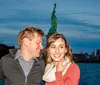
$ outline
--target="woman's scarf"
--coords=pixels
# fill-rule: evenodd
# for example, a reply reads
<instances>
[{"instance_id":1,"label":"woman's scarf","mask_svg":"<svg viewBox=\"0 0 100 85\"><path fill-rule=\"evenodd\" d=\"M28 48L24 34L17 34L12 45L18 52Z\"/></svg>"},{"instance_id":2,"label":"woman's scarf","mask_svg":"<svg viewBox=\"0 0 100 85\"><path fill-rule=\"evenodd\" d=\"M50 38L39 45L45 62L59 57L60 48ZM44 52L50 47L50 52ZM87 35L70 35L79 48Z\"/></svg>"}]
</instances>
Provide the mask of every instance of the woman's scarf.
<instances>
[{"instance_id":1,"label":"woman's scarf","mask_svg":"<svg viewBox=\"0 0 100 85\"><path fill-rule=\"evenodd\" d=\"M55 74L56 70L56 68L53 63L51 64L47 64L45 70L45 72L43 76L43 80L47 82L52 82L56 80ZM67 58L63 63L63 64L68 63L63 72L62 73L62 77L67 71L67 70L71 63L69 60L69 58Z\"/></svg>"}]
</instances>

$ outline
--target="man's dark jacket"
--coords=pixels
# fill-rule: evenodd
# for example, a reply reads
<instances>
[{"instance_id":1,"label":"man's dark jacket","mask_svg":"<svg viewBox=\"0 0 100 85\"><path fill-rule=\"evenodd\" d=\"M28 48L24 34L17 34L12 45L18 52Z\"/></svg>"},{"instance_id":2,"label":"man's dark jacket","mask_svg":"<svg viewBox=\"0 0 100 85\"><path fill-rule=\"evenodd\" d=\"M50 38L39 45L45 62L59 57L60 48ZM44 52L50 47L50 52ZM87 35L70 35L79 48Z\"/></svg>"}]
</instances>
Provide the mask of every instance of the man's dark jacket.
<instances>
[{"instance_id":1,"label":"man's dark jacket","mask_svg":"<svg viewBox=\"0 0 100 85\"><path fill-rule=\"evenodd\" d=\"M0 63L0 80L5 80L5 84L8 85L40 85L40 84L42 77L42 76L44 72L45 67L45 63L43 59L40 57L37 58L37 60L35 60L31 70L30 71L27 77L27 79L25 76L22 68L20 64L19 63L18 59L15 59L15 56L17 49L13 49L9 51L11 52L5 56L1 58Z\"/></svg>"}]
</instances>

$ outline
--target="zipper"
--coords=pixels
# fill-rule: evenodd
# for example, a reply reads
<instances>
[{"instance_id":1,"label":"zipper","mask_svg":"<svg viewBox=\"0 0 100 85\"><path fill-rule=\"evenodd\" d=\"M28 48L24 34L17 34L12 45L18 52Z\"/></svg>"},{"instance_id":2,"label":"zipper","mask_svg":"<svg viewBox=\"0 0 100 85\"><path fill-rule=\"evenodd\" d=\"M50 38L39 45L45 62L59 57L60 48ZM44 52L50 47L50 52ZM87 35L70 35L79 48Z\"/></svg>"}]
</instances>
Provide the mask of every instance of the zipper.
<instances>
[{"instance_id":1,"label":"zipper","mask_svg":"<svg viewBox=\"0 0 100 85\"><path fill-rule=\"evenodd\" d=\"M25 76L25 85L27 85L27 76Z\"/></svg>"}]
</instances>

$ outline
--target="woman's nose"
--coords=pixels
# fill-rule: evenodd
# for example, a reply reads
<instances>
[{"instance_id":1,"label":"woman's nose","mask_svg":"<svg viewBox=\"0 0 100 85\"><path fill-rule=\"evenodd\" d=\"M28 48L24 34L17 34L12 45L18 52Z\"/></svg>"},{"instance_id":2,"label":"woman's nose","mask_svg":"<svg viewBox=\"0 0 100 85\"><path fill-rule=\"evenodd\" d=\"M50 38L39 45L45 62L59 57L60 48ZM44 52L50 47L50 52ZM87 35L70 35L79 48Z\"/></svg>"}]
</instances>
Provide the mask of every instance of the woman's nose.
<instances>
[{"instance_id":1,"label":"woman's nose","mask_svg":"<svg viewBox=\"0 0 100 85\"><path fill-rule=\"evenodd\" d=\"M59 53L59 48L56 48L56 53Z\"/></svg>"}]
</instances>

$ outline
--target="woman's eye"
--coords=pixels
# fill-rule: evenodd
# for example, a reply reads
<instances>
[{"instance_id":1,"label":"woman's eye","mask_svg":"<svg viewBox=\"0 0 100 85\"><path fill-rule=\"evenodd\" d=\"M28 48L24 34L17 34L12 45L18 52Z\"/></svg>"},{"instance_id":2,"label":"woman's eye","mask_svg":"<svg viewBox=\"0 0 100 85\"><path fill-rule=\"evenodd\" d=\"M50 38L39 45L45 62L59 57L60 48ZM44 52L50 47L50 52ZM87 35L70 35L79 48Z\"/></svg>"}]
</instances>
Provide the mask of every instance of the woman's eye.
<instances>
[{"instance_id":1,"label":"woman's eye","mask_svg":"<svg viewBox=\"0 0 100 85\"><path fill-rule=\"evenodd\" d=\"M59 47L62 48L63 48L63 46Z\"/></svg>"}]
</instances>

